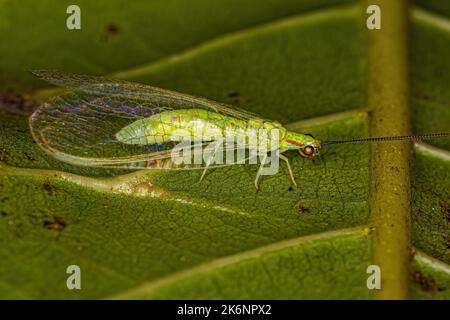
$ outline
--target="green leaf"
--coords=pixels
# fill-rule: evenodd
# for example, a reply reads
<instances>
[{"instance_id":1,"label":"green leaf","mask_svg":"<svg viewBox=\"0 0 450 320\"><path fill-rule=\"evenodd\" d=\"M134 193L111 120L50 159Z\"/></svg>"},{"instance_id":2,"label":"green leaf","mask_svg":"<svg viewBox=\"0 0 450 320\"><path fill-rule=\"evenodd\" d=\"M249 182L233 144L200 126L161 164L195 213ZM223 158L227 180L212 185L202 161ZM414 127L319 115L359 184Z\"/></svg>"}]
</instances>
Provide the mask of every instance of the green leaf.
<instances>
[{"instance_id":1,"label":"green leaf","mask_svg":"<svg viewBox=\"0 0 450 320\"><path fill-rule=\"evenodd\" d=\"M264 0L263 4L258 0L248 0L243 3L239 0L216 1L194 0L190 1L168 0L145 1L129 5L129 1L119 0L110 2L82 0L76 2L81 11L82 28L79 32L66 29L67 7L74 3L68 0L44 0L39 2L26 0L21 2L11 1L1 1L0 42L8 45L1 46L0 77L0 86L4 88L23 88L27 89L44 84L25 71L33 69L62 69L80 72L103 73L123 70L163 58L224 34L261 24L293 14L330 5L349 2L348 0L284 0L278 1Z\"/></svg>"},{"instance_id":2,"label":"green leaf","mask_svg":"<svg viewBox=\"0 0 450 320\"><path fill-rule=\"evenodd\" d=\"M71 3L47 1L47 6L30 3L28 10L20 10L17 3L1 2L0 38L9 32L7 49L2 46L0 66L0 107L0 162L0 298L130 298L171 299L175 298L290 299L448 298L450 293L449 257L449 160L447 139L414 145L414 152L408 152L408 143L338 145L323 150L319 159L300 159L296 153L287 153L300 188L292 188L287 170L282 164L279 174L263 177L260 192L254 190L253 181L258 167L247 165L210 169L202 183L198 183L199 172L153 172L81 168L62 163L43 152L32 140L25 115L11 112L14 107L22 111L36 99L55 93L46 89L28 94L27 90L45 85L22 71L35 68L55 68L83 73L103 73L234 104L285 124L291 130L311 133L322 140L407 133L411 126L415 132L449 131L448 93L446 87L450 66L444 61L450 46L449 18L420 9L402 7L404 1L378 1L383 11L383 29L376 36L365 28L365 14L361 4L336 5L350 1L224 1L162 1L131 5L116 1L105 10L103 2L79 1L82 12L82 31L65 30L65 8ZM81 266L83 290L68 290L66 268L73 264ZM374 264L381 266L382 290L367 290L367 266ZM405 19L408 11L413 11L410 57L407 61ZM33 12L39 36L32 37L18 21L25 21ZM395 30L391 40L386 40L385 30ZM113 33L106 31L111 24L117 27Z\"/></svg>"},{"instance_id":3,"label":"green leaf","mask_svg":"<svg viewBox=\"0 0 450 320\"><path fill-rule=\"evenodd\" d=\"M411 294L413 298L429 298L450 299L450 271L448 265L450 261L450 189L449 185L450 177L450 144L449 139L442 139L416 145L415 161L412 173L412 199L411 212L412 226L411 231L412 243L417 250L422 250L425 254L416 254L412 274L412 287ZM450 63L446 59L442 59L450 50L450 12L448 4L441 1L418 1L424 8L416 8L413 12L412 22L411 61L411 91L412 125L415 132L448 131L450 115L448 104L449 95L446 84L449 80ZM423 9L431 8L447 15L441 16Z\"/></svg>"}]
</instances>

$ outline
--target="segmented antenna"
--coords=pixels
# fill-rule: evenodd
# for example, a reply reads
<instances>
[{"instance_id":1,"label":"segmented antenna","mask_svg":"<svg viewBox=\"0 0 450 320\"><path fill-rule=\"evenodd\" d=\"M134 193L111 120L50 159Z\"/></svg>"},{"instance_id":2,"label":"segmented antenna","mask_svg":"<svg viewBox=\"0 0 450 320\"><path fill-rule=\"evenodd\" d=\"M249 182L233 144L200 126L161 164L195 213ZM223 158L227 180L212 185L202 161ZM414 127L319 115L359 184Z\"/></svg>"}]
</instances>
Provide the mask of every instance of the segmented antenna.
<instances>
[{"instance_id":1,"label":"segmented antenna","mask_svg":"<svg viewBox=\"0 0 450 320\"><path fill-rule=\"evenodd\" d=\"M435 139L446 138L450 137L450 132L445 133L441 133L423 134L415 135L399 136L383 137L365 138L361 139L341 140L331 140L322 142L320 146L325 146L337 144L356 143L371 142L382 141L405 140L415 140L415 141Z\"/></svg>"}]
</instances>

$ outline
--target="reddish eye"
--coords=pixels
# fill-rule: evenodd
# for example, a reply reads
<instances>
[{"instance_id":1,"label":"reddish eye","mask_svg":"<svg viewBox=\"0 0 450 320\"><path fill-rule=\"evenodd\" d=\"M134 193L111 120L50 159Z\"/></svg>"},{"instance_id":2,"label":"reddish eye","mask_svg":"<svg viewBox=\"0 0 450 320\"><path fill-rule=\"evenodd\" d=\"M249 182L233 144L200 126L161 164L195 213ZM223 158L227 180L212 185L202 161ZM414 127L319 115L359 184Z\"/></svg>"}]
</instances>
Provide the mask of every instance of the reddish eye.
<instances>
[{"instance_id":1,"label":"reddish eye","mask_svg":"<svg viewBox=\"0 0 450 320\"><path fill-rule=\"evenodd\" d=\"M312 155L314 152L314 147L310 146L306 146L303 150L303 153L308 156Z\"/></svg>"}]
</instances>

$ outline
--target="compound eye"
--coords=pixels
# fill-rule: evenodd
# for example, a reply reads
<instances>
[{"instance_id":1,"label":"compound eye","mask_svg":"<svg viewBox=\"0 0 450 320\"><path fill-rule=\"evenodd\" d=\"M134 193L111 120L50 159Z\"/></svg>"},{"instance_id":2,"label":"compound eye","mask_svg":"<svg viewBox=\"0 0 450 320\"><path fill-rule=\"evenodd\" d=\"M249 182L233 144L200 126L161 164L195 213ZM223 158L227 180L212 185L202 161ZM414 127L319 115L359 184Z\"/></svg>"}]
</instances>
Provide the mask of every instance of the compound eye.
<instances>
[{"instance_id":1,"label":"compound eye","mask_svg":"<svg viewBox=\"0 0 450 320\"><path fill-rule=\"evenodd\" d=\"M309 156L313 154L314 152L314 147L311 146L307 146L303 149L303 153L307 156Z\"/></svg>"},{"instance_id":2,"label":"compound eye","mask_svg":"<svg viewBox=\"0 0 450 320\"><path fill-rule=\"evenodd\" d=\"M312 138L314 138L314 137L312 134L308 133L304 135L311 137Z\"/></svg>"}]
</instances>

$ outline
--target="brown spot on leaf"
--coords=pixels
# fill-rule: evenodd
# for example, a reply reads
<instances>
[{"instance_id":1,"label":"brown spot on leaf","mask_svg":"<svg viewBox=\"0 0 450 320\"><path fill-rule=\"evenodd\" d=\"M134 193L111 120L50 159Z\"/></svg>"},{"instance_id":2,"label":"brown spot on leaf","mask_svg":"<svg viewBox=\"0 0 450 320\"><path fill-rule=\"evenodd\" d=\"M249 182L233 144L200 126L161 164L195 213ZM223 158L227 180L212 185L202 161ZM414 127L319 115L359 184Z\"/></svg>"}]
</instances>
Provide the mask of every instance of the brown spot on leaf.
<instances>
[{"instance_id":1,"label":"brown spot on leaf","mask_svg":"<svg viewBox=\"0 0 450 320\"><path fill-rule=\"evenodd\" d=\"M44 221L43 226L47 229L52 230L61 231L66 227L66 223L60 218L55 216L54 215L53 220L48 220Z\"/></svg>"},{"instance_id":2,"label":"brown spot on leaf","mask_svg":"<svg viewBox=\"0 0 450 320\"><path fill-rule=\"evenodd\" d=\"M396 166L390 166L389 168L391 171L400 172L400 169Z\"/></svg>"},{"instance_id":3,"label":"brown spot on leaf","mask_svg":"<svg viewBox=\"0 0 450 320\"><path fill-rule=\"evenodd\" d=\"M50 195L52 196L53 195L58 191L59 191L59 188L54 185L48 181L45 181L42 186L45 192Z\"/></svg>"},{"instance_id":4,"label":"brown spot on leaf","mask_svg":"<svg viewBox=\"0 0 450 320\"><path fill-rule=\"evenodd\" d=\"M109 24L106 29L107 33L110 34L115 35L119 33L120 31L119 27L117 25L113 24Z\"/></svg>"},{"instance_id":5,"label":"brown spot on leaf","mask_svg":"<svg viewBox=\"0 0 450 320\"><path fill-rule=\"evenodd\" d=\"M310 209L305 207L301 205L300 205L298 209L300 211L298 212L305 213L309 213L310 211Z\"/></svg>"},{"instance_id":6,"label":"brown spot on leaf","mask_svg":"<svg viewBox=\"0 0 450 320\"><path fill-rule=\"evenodd\" d=\"M229 94L228 92L228 97L235 98L240 96L240 93L238 92L230 92Z\"/></svg>"},{"instance_id":7,"label":"brown spot on leaf","mask_svg":"<svg viewBox=\"0 0 450 320\"><path fill-rule=\"evenodd\" d=\"M21 153L24 155L27 160L32 161L36 161L36 159L35 159L31 156L25 152Z\"/></svg>"},{"instance_id":8,"label":"brown spot on leaf","mask_svg":"<svg viewBox=\"0 0 450 320\"><path fill-rule=\"evenodd\" d=\"M106 42L111 39L111 38L116 36L120 33L120 29L116 24L112 23L105 27L105 31L103 35L101 36L101 40Z\"/></svg>"},{"instance_id":9,"label":"brown spot on leaf","mask_svg":"<svg viewBox=\"0 0 450 320\"><path fill-rule=\"evenodd\" d=\"M435 279L430 276L428 276L419 271L415 271L413 274L413 280L418 284L419 284L423 291L430 292L442 291L442 287L441 289L437 284Z\"/></svg>"},{"instance_id":10,"label":"brown spot on leaf","mask_svg":"<svg viewBox=\"0 0 450 320\"><path fill-rule=\"evenodd\" d=\"M36 105L37 105L37 101L29 98L19 93L4 93L0 95L0 109L4 109L10 112L29 115L31 113Z\"/></svg>"},{"instance_id":11,"label":"brown spot on leaf","mask_svg":"<svg viewBox=\"0 0 450 320\"><path fill-rule=\"evenodd\" d=\"M251 100L240 95L242 94L236 91L234 91L229 93L226 95L230 98L232 98L232 102L230 102L234 105L241 105L250 103Z\"/></svg>"}]
</instances>

